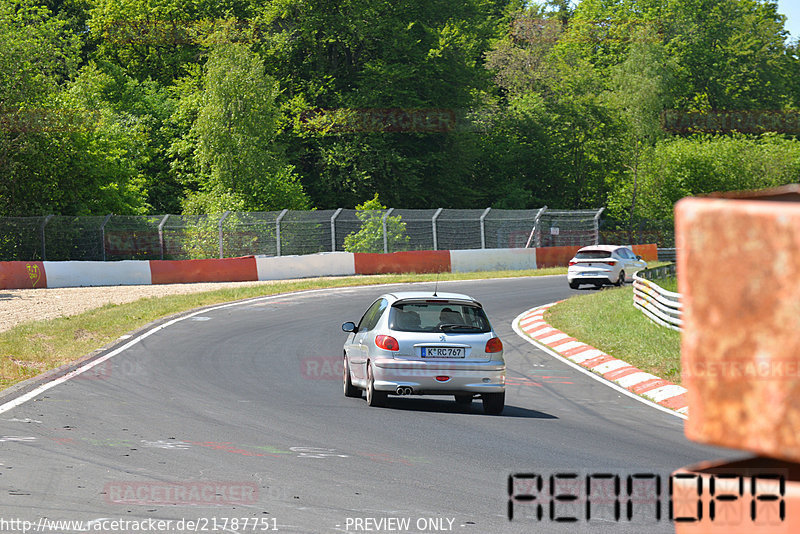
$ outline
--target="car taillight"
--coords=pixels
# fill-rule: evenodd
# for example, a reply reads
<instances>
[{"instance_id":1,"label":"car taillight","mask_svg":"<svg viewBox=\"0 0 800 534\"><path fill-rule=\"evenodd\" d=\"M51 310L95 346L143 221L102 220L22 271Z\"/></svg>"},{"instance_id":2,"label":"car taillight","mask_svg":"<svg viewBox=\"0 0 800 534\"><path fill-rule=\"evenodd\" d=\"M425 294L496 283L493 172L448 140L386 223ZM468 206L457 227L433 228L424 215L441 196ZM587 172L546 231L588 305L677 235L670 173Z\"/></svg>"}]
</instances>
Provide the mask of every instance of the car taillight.
<instances>
[{"instance_id":1,"label":"car taillight","mask_svg":"<svg viewBox=\"0 0 800 534\"><path fill-rule=\"evenodd\" d=\"M494 353L499 352L503 350L503 345L500 339L495 337L486 342L485 353Z\"/></svg>"},{"instance_id":2,"label":"car taillight","mask_svg":"<svg viewBox=\"0 0 800 534\"><path fill-rule=\"evenodd\" d=\"M616 261L605 261L607 262L602 262L610 266L614 266L616 263Z\"/></svg>"},{"instance_id":3,"label":"car taillight","mask_svg":"<svg viewBox=\"0 0 800 534\"><path fill-rule=\"evenodd\" d=\"M572 266L578 263L577 261L570 261L569 264L569 266Z\"/></svg>"},{"instance_id":4,"label":"car taillight","mask_svg":"<svg viewBox=\"0 0 800 534\"><path fill-rule=\"evenodd\" d=\"M391 351L399 351L399 346L398 341L394 337L383 335L378 335L375 339L375 344L380 348Z\"/></svg>"}]
</instances>

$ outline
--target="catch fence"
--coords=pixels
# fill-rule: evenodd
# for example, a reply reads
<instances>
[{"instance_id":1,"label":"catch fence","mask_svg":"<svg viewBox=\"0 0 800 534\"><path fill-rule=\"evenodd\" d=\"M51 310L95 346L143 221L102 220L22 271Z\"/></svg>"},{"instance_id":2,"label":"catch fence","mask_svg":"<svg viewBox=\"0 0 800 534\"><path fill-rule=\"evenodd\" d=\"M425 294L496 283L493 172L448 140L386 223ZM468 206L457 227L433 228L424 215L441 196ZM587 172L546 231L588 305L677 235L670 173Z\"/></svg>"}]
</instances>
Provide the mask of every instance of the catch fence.
<instances>
[{"instance_id":1,"label":"catch fence","mask_svg":"<svg viewBox=\"0 0 800 534\"><path fill-rule=\"evenodd\" d=\"M40 261L79 260L185 259L261 255L273 256L307 254L327 251L390 252L405 250L450 250L578 245L596 244L600 239L599 218L603 210L552 210L544 208L530 210L474 209L391 209L376 211L361 211L349 209L303 211L237 212L205 215L85 216L0 217L0 260Z\"/></svg>"}]
</instances>

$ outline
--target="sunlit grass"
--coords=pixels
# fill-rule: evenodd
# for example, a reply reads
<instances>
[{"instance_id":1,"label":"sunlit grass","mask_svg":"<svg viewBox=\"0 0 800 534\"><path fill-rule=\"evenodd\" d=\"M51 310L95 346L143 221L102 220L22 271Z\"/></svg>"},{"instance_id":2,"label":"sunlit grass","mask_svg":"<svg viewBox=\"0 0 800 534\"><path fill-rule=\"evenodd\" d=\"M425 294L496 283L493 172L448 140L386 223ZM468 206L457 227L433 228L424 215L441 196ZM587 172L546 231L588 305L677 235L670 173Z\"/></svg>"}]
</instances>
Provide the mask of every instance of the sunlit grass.
<instances>
[{"instance_id":1,"label":"sunlit grass","mask_svg":"<svg viewBox=\"0 0 800 534\"><path fill-rule=\"evenodd\" d=\"M645 317L633 304L633 291L631 286L619 288L590 291L553 306L545 315L545 320L554 327L574 337L638 368L675 383L680 383L680 333L657 325ZM658 285L670 283L663 280L657 280Z\"/></svg>"}]
</instances>

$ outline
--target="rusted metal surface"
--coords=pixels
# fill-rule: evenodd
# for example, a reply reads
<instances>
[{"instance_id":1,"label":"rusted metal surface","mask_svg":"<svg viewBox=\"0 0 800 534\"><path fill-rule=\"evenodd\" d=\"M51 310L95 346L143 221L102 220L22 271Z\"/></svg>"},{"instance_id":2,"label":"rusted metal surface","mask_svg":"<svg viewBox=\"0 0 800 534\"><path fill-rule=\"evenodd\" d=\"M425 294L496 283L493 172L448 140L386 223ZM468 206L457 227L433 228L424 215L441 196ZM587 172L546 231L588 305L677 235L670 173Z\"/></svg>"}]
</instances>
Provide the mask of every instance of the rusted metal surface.
<instances>
[{"instance_id":1,"label":"rusted metal surface","mask_svg":"<svg viewBox=\"0 0 800 534\"><path fill-rule=\"evenodd\" d=\"M760 190L711 193L707 197L745 200L746 199L769 201L795 202L800 201L800 184L790 184L778 187Z\"/></svg>"},{"instance_id":2,"label":"rusted metal surface","mask_svg":"<svg viewBox=\"0 0 800 534\"><path fill-rule=\"evenodd\" d=\"M684 330L682 338L682 383L688 390L690 417L685 427L687 437L695 441L743 450L792 462L800 462L800 203L756 200L702 198L681 200L676 207L676 239L678 250L678 276L684 303ZM796 186L766 193L768 198L790 199L799 192Z\"/></svg>"},{"instance_id":3,"label":"rusted metal surface","mask_svg":"<svg viewBox=\"0 0 800 534\"><path fill-rule=\"evenodd\" d=\"M676 534L794 534L800 531L800 465L759 457L732 462L705 462L680 469L672 474L670 494L670 517L674 523Z\"/></svg>"}]
</instances>

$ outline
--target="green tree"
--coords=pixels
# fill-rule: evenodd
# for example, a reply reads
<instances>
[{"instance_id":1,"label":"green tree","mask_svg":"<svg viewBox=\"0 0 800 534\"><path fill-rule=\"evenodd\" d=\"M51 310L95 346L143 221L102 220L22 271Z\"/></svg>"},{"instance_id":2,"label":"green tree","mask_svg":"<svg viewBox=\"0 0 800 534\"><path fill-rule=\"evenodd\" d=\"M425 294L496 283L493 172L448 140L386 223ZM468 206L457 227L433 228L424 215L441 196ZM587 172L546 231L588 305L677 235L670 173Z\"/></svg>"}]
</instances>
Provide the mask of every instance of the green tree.
<instances>
[{"instance_id":1,"label":"green tree","mask_svg":"<svg viewBox=\"0 0 800 534\"><path fill-rule=\"evenodd\" d=\"M387 207L381 204L376 193L372 199L356 206L358 218L361 222L361 228L357 231L345 236L344 249L348 252L367 252L371 253L384 252L384 237L383 220ZM407 250L410 239L406 234L406 226L399 216L390 216L386 217L386 241L388 250L392 252Z\"/></svg>"},{"instance_id":2,"label":"green tree","mask_svg":"<svg viewBox=\"0 0 800 534\"><path fill-rule=\"evenodd\" d=\"M667 54L679 67L674 85L677 106L681 109L703 110L778 109L789 103L796 72L785 44L785 18L778 14L776 0L583 0L576 8L559 46L560 51L577 54L586 59L610 82L610 69L626 60L631 45L636 42L663 43L667 48Z\"/></svg>"},{"instance_id":3,"label":"green tree","mask_svg":"<svg viewBox=\"0 0 800 534\"><path fill-rule=\"evenodd\" d=\"M770 133L756 138L737 134L724 136L698 135L693 137L664 139L658 142L641 168L640 214L643 218L672 221L674 204L683 197L721 191L759 189L800 182L800 141L788 139Z\"/></svg>"},{"instance_id":4,"label":"green tree","mask_svg":"<svg viewBox=\"0 0 800 534\"><path fill-rule=\"evenodd\" d=\"M221 3L208 0L93 0L88 23L88 40L94 49L93 58L111 62L123 68L127 74L139 80L153 79L166 86L185 75L214 41L251 43L255 37L256 30L249 22L253 14L253 6L250 0L234 0Z\"/></svg>"},{"instance_id":5,"label":"green tree","mask_svg":"<svg viewBox=\"0 0 800 534\"><path fill-rule=\"evenodd\" d=\"M511 208L556 207L593 207L605 202L607 177L614 175L621 155L620 124L602 96L604 85L592 65L579 54L568 51L559 54L559 42L564 37L563 23L558 12L550 13L534 8L510 13L509 34L496 42L486 56L486 66L494 72L499 91L495 99L488 99L481 111L482 120L478 128L482 132L480 172L486 179L486 190L492 205Z\"/></svg>"},{"instance_id":6,"label":"green tree","mask_svg":"<svg viewBox=\"0 0 800 534\"><path fill-rule=\"evenodd\" d=\"M627 143L627 152L624 158L625 173L621 175L622 180L609 185L613 188L609 200L610 214L621 220L628 220L631 242L636 213L640 168L643 160L650 156L657 141L667 136L661 126L661 115L673 105L673 97L670 90L674 83L677 66L667 55L664 46L656 40L643 35L630 46L626 60L611 68L611 84L613 88L607 95L608 101L620 114L625 126L624 137Z\"/></svg>"},{"instance_id":7,"label":"green tree","mask_svg":"<svg viewBox=\"0 0 800 534\"><path fill-rule=\"evenodd\" d=\"M197 177L197 189L189 194L184 203L184 211L188 213L212 213L226 210L247 211L265 211L284 208L301 209L308 207L308 201L294 173L292 166L286 163L283 152L276 144L276 133L280 112L275 102L278 92L277 83L264 73L263 62L243 44L221 44L213 49L205 66L201 96L190 95L186 97L197 103L198 112L190 133L190 140L195 140L194 153L201 172Z\"/></svg>"},{"instance_id":8,"label":"green tree","mask_svg":"<svg viewBox=\"0 0 800 534\"><path fill-rule=\"evenodd\" d=\"M785 45L785 17L778 14L776 0L670 0L668 49L681 68L679 75L685 90L678 102L679 108L705 110L778 109L789 103L789 90L797 71L793 69Z\"/></svg>"},{"instance_id":9,"label":"green tree","mask_svg":"<svg viewBox=\"0 0 800 534\"><path fill-rule=\"evenodd\" d=\"M332 2L279 0L265 6L258 21L259 27L271 28L260 47L269 73L278 79L285 94L292 121L284 136L292 159L315 205L322 208L352 205L372 197L375 192L392 206L451 206L465 204L474 198L458 159L464 147L451 119L463 115L475 103L477 93L487 88L490 79L482 66L482 55L497 30L496 24L504 3L476 0L454 3L441 0L415 0L401 4L384 0L339 0ZM361 127L339 132L335 128L319 129L309 118L321 112L348 111L364 117L373 112L389 116L394 109L412 113L433 109L447 113L450 123L442 128L425 129L412 126L400 132Z\"/></svg>"}]
</instances>

